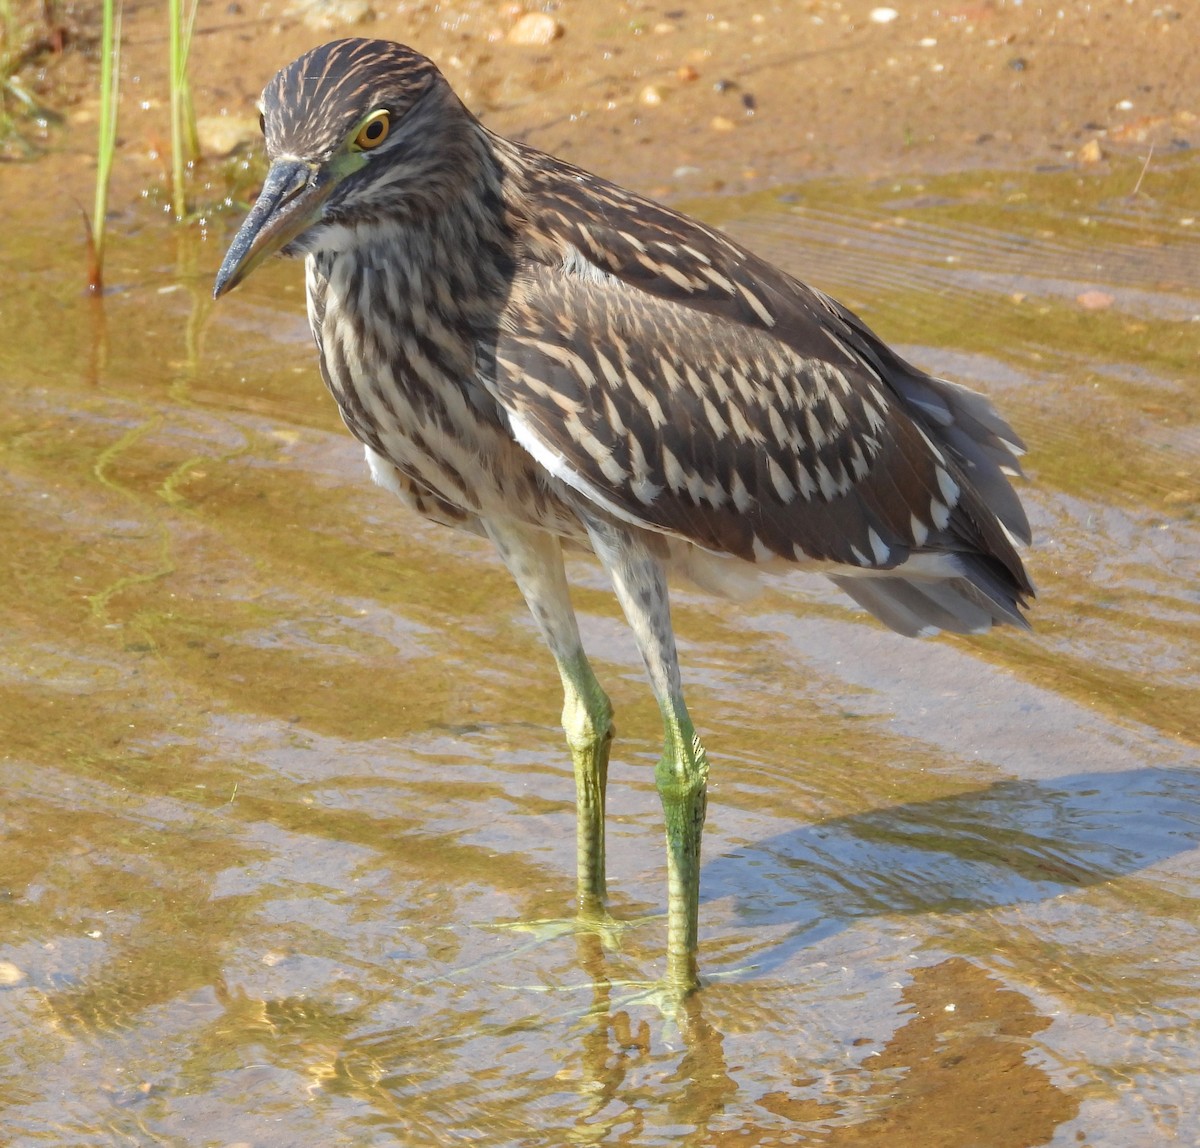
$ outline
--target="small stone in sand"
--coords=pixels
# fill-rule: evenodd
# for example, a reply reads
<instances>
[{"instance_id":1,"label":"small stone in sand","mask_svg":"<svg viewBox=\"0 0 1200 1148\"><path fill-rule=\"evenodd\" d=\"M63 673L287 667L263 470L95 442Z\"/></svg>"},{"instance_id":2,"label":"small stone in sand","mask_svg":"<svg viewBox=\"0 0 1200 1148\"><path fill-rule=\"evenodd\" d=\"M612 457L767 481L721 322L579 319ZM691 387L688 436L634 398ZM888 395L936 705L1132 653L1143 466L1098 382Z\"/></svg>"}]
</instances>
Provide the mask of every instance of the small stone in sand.
<instances>
[{"instance_id":1,"label":"small stone in sand","mask_svg":"<svg viewBox=\"0 0 1200 1148\"><path fill-rule=\"evenodd\" d=\"M509 32L507 38L510 43L528 46L546 46L563 35L563 26L549 14L538 12L529 12L520 17Z\"/></svg>"}]
</instances>

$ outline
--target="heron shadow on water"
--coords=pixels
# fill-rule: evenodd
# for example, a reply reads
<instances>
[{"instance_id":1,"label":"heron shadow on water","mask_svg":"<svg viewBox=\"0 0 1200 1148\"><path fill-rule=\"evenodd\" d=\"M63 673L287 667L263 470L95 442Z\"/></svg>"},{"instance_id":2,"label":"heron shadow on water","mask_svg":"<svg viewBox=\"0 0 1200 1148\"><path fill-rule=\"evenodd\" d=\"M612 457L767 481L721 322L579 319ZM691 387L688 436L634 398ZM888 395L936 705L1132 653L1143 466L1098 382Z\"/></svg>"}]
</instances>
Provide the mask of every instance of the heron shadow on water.
<instances>
[{"instance_id":1,"label":"heron shadow on water","mask_svg":"<svg viewBox=\"0 0 1200 1148\"><path fill-rule=\"evenodd\" d=\"M1200 769L1151 767L1107 772L1079 772L1047 780L1003 779L982 789L825 820L752 842L711 859L703 868L702 902L731 899L737 919L750 929L772 926L785 932L753 952L745 977L763 976L805 956L822 941L868 917L958 914L1039 902L1129 876L1194 849L1200 841Z\"/></svg>"}]
</instances>

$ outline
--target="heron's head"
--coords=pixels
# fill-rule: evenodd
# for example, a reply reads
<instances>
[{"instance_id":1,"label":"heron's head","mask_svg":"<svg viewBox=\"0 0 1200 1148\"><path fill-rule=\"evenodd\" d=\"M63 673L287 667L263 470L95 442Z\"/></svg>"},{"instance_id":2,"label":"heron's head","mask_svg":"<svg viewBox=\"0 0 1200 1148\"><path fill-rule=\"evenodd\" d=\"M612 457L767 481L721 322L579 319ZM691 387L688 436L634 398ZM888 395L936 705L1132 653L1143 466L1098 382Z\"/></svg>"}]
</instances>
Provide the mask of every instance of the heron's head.
<instances>
[{"instance_id":1,"label":"heron's head","mask_svg":"<svg viewBox=\"0 0 1200 1148\"><path fill-rule=\"evenodd\" d=\"M279 71L262 92L261 119L270 166L261 193L231 245L218 274L213 294L218 297L234 287L268 256L283 249L287 255L317 250L324 244L338 241L333 229L400 219L424 208L436 210L456 190L470 165L463 162L473 121L433 63L408 47L384 40L343 39L309 51Z\"/></svg>"}]
</instances>

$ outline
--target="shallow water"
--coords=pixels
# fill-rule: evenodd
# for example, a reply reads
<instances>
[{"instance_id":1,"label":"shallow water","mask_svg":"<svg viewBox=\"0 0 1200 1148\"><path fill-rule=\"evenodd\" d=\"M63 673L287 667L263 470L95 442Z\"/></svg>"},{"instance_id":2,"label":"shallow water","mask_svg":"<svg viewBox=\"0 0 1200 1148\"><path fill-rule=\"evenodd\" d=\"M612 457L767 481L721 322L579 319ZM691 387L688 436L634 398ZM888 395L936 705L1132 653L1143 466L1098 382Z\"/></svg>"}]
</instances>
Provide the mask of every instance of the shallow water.
<instances>
[{"instance_id":1,"label":"shallow water","mask_svg":"<svg viewBox=\"0 0 1200 1148\"><path fill-rule=\"evenodd\" d=\"M663 846L652 772L659 722L632 642L593 564L571 563L585 637L617 708L619 731L610 785L610 887L621 947L531 924L573 911L574 797L559 730L557 678L507 575L485 545L411 519L371 484L313 369L296 265L272 265L214 310L207 297L223 243L136 220L111 241L111 289L101 311L77 294L75 255L54 240L71 221L44 204L5 204L12 227L0 252L0 319L2 569L0 921L0 1119L10 1144L512 1144L1147 1145L1192 1140L1200 1096L1198 933L1200 806L1200 220L1200 163L1159 164L1135 199L1136 167L1103 175L961 176L922 184L822 185L696 209L853 307L918 363L986 390L1027 437L1036 633L911 642L882 631L821 582L778 582L742 609L680 590L674 607L692 708L714 761L701 905L704 990L672 1020L643 989L664 968Z\"/></svg>"}]
</instances>

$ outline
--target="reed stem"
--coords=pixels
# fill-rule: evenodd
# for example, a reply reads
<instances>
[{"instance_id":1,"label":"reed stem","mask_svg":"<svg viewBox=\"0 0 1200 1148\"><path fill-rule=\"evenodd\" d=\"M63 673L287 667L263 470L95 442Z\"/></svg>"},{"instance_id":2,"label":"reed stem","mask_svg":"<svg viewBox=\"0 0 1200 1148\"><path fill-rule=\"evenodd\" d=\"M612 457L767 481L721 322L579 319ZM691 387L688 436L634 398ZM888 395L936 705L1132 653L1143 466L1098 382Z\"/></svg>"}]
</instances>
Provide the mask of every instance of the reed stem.
<instances>
[{"instance_id":1,"label":"reed stem","mask_svg":"<svg viewBox=\"0 0 1200 1148\"><path fill-rule=\"evenodd\" d=\"M121 24L121 9L116 0L102 0L100 101L98 124L97 165L93 214L89 230L90 243L88 285L93 294L102 291L102 282L108 194L117 139Z\"/></svg>"}]
</instances>

